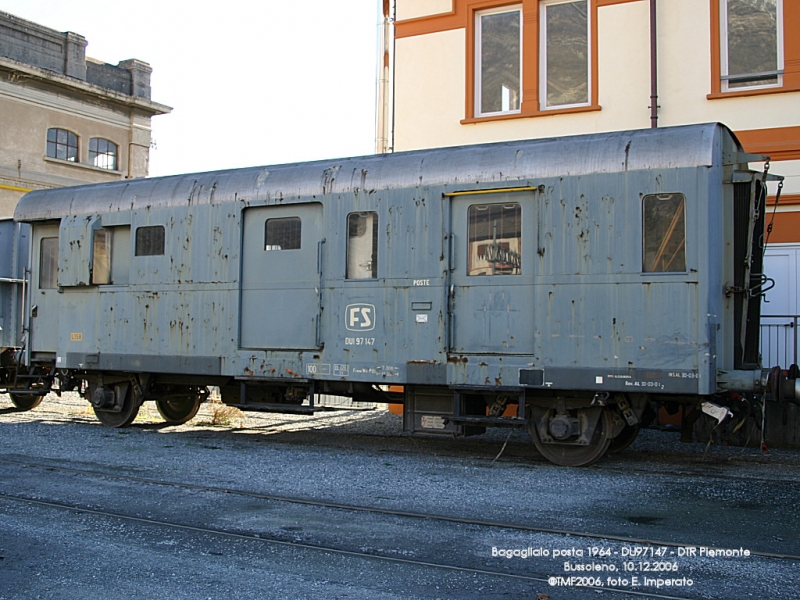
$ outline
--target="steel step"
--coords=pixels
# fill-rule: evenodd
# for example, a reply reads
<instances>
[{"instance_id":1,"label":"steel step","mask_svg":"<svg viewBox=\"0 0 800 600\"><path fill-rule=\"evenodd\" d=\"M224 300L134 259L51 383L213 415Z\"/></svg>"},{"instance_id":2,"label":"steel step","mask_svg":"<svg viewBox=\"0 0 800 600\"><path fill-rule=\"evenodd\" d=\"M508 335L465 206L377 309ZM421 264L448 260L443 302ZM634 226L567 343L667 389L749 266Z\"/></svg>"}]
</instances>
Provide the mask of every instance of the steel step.
<instances>
[{"instance_id":1,"label":"steel step","mask_svg":"<svg viewBox=\"0 0 800 600\"><path fill-rule=\"evenodd\" d=\"M230 406L243 411L252 411L276 413L308 415L313 415L319 408L312 408L308 406L273 403L248 403L246 404L226 404L226 406Z\"/></svg>"},{"instance_id":2,"label":"steel step","mask_svg":"<svg viewBox=\"0 0 800 600\"><path fill-rule=\"evenodd\" d=\"M475 416L443 416L446 422L452 422L458 424L487 425L497 427L524 428L528 426L530 419L524 419L504 417L490 417L477 415Z\"/></svg>"}]
</instances>

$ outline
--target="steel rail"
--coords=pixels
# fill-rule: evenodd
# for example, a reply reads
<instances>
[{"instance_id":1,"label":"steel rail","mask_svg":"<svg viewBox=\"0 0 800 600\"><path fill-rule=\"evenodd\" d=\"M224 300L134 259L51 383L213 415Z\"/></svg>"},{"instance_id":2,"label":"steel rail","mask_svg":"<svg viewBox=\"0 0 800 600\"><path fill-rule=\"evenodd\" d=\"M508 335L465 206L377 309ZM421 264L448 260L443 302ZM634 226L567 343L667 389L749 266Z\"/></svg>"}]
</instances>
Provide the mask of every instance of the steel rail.
<instances>
[{"instance_id":1,"label":"steel rail","mask_svg":"<svg viewBox=\"0 0 800 600\"><path fill-rule=\"evenodd\" d=\"M110 518L148 525L163 527L196 533L221 536L234 539L258 542L306 550L325 552L350 557L383 561L391 563L445 570L449 571L524 581L549 584L550 577L539 577L439 563L394 557L342 549L323 545L289 541L219 529L196 526L149 518L139 517L97 509L87 508L65 503L31 498L0 492L0 499L91 515L104 518ZM581 589L614 592L627 595L662 600L691 600L685 596L675 596L643 592L616 587L580 586Z\"/></svg>"},{"instance_id":2,"label":"steel rail","mask_svg":"<svg viewBox=\"0 0 800 600\"><path fill-rule=\"evenodd\" d=\"M376 514L414 519L420 519L458 524L564 536L605 540L640 545L675 548L694 547L705 547L711 550L722 551L730 549L698 543L682 543L608 534L539 527L478 519L473 519L382 508L359 505L352 505L306 498L298 498L213 486L186 483L140 477L115 473L109 473L0 458L0 464L6 464L66 472L97 477L101 477L132 482L223 494L234 495L256 499L340 510ZM800 555L763 552L750 550L751 555L772 559L800 561Z\"/></svg>"}]
</instances>

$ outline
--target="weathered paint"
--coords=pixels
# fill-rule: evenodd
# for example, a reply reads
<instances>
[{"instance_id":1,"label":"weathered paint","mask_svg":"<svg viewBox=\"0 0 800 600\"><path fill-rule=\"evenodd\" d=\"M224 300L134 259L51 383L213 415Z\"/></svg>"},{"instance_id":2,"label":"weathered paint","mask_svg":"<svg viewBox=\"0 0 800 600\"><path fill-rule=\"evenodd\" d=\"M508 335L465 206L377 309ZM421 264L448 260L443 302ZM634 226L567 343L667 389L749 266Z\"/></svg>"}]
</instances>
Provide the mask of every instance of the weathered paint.
<instances>
[{"instance_id":1,"label":"weathered paint","mask_svg":"<svg viewBox=\"0 0 800 600\"><path fill-rule=\"evenodd\" d=\"M733 272L724 249L732 230L730 173L739 148L728 130L715 124L499 144L246 169L33 192L21 200L14 218L38 225L60 219L61 248L58 303L58 335L49 349L75 369L89 356L132 357L159 357L182 372L208 364L208 374L268 380L307 380L406 384L617 390L640 386L657 393L714 393L715 369L732 366L733 302L722 294ZM513 202L522 204L521 274L510 276L468 276L465 270L467 246L466 217L470 204ZM642 273L642 196L662 192L686 195L686 273ZM100 286L86 285L91 257L85 242L98 225L120 232L129 245L127 280ZM375 212L379 221L377 278L346 280L347 217L352 212ZM266 218L300 216L303 222L302 249L265 252L262 237ZM161 256L134 256L137 227L165 226L165 253ZM71 338L77 322L83 328L81 340Z\"/></svg>"}]
</instances>

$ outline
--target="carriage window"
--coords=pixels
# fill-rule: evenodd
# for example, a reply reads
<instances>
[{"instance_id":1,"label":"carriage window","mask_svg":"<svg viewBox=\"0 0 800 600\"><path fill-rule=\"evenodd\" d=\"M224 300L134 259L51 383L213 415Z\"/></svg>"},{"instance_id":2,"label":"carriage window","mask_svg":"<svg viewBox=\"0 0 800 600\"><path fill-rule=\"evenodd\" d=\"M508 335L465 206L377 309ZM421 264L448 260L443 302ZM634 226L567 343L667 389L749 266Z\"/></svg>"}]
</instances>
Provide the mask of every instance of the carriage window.
<instances>
[{"instance_id":1,"label":"carriage window","mask_svg":"<svg viewBox=\"0 0 800 600\"><path fill-rule=\"evenodd\" d=\"M136 256L147 256L164 255L165 241L165 230L163 226L148 226L136 228L135 253Z\"/></svg>"},{"instance_id":2,"label":"carriage window","mask_svg":"<svg viewBox=\"0 0 800 600\"><path fill-rule=\"evenodd\" d=\"M41 239L40 244L40 262L39 285L39 289L53 289L57 288L58 259L58 237L46 237Z\"/></svg>"},{"instance_id":3,"label":"carriage window","mask_svg":"<svg viewBox=\"0 0 800 600\"><path fill-rule=\"evenodd\" d=\"M301 248L301 219L297 217L267 219L265 226L265 251L280 250L293 250Z\"/></svg>"},{"instance_id":4,"label":"carriage window","mask_svg":"<svg viewBox=\"0 0 800 600\"><path fill-rule=\"evenodd\" d=\"M685 244L686 240L685 213L685 195L676 193L647 195L643 199L643 272L686 272Z\"/></svg>"},{"instance_id":5,"label":"carriage window","mask_svg":"<svg viewBox=\"0 0 800 600\"><path fill-rule=\"evenodd\" d=\"M366 212L362 213L351 213L348 218L347 258L346 279L372 279L377 278L377 249L378 227L378 215L374 212Z\"/></svg>"},{"instance_id":6,"label":"carriage window","mask_svg":"<svg viewBox=\"0 0 800 600\"><path fill-rule=\"evenodd\" d=\"M517 275L521 273L521 206L517 203L507 204L473 205L468 208L468 258L467 275Z\"/></svg>"},{"instance_id":7,"label":"carriage window","mask_svg":"<svg viewBox=\"0 0 800 600\"><path fill-rule=\"evenodd\" d=\"M104 229L99 229L94 231L93 238L93 247L92 266L91 283L95 285L111 283L111 241L112 235L110 230Z\"/></svg>"}]
</instances>

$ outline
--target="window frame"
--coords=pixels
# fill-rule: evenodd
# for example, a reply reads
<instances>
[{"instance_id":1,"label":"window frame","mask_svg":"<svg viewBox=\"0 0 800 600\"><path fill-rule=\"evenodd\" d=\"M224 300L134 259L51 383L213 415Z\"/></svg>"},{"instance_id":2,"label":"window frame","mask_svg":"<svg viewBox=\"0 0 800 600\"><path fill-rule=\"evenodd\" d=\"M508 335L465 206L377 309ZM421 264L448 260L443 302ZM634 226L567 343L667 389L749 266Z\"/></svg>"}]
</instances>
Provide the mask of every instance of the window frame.
<instances>
[{"instance_id":1,"label":"window frame","mask_svg":"<svg viewBox=\"0 0 800 600\"><path fill-rule=\"evenodd\" d=\"M264 251L283 251L298 250L302 249L302 219L298 216L288 216L286 217L273 217L265 219L264 228ZM279 221L289 221L296 222L297 226L297 231L291 233L292 236L296 236L297 246L283 247L277 244L269 244L270 240L270 223Z\"/></svg>"},{"instance_id":2,"label":"window frame","mask_svg":"<svg viewBox=\"0 0 800 600\"><path fill-rule=\"evenodd\" d=\"M57 127L48 127L46 137L46 157L50 159L76 164L80 164L80 136L68 129ZM64 132L68 135L66 144L62 144L58 142L58 132ZM59 158L58 153L59 147L65 147L67 158ZM55 132L55 140L51 142L50 137L51 132ZM70 135L75 141L74 146L70 145ZM74 149L74 155L71 159L69 149ZM54 149L54 154L50 154L51 144Z\"/></svg>"},{"instance_id":3,"label":"window frame","mask_svg":"<svg viewBox=\"0 0 800 600\"><path fill-rule=\"evenodd\" d=\"M547 68L547 47L548 43L547 34L547 20L546 15L548 7L576 2L580 0L539 0L540 27L538 60L540 77L539 82L540 111L549 111L590 106L592 99L592 64L593 60L592 37L592 0L584 0L587 7L587 21L586 25L587 45L587 59L586 63L587 79L587 100L583 102L564 104L557 104L549 106L547 101L548 93Z\"/></svg>"},{"instance_id":4,"label":"window frame","mask_svg":"<svg viewBox=\"0 0 800 600\"><path fill-rule=\"evenodd\" d=\"M523 26L524 20L523 5L520 3L509 5L500 6L484 10L475 11L473 16L474 38L474 71L473 75L475 83L473 90L474 96L475 116L479 118L503 115L517 114L521 112L523 96L523 68L524 58L523 35ZM483 29L480 24L482 17L517 12L519 16L519 71L518 75L519 83L519 97L517 103L518 107L514 109L486 112L481 111L483 100L483 91L481 71L483 66L482 55Z\"/></svg>"},{"instance_id":5,"label":"window frame","mask_svg":"<svg viewBox=\"0 0 800 600\"><path fill-rule=\"evenodd\" d=\"M587 0L589 28L589 71L589 103L580 105L555 106L544 110L540 101L541 89L540 66L540 5L548 0L525 0L522 4L522 94L520 110L516 112L485 115L479 115L476 99L476 13L519 5L519 1L486 0L470 4L468 16L466 20L466 72L465 117L460 122L466 124L498 120L538 117L597 111L602 110L598 103L598 50L597 17L598 6L604 0Z\"/></svg>"},{"instance_id":6,"label":"window frame","mask_svg":"<svg viewBox=\"0 0 800 600\"><path fill-rule=\"evenodd\" d=\"M688 239L687 222L687 195L681 192L648 193L642 197L641 202L642 217L641 244L642 258L641 265L642 275L653 276L684 274L688 273L688 252L687 243ZM648 231L655 235L664 228L660 227L648 227L648 209L647 204L649 199L655 199L656 202L674 200L679 202L665 233L662 237L648 238ZM682 238L677 238L680 242L677 249L672 252L672 257L666 266L670 267L677 257L682 256L682 268L674 269L656 268L656 259L660 258L667 252L669 243L681 222L682 222ZM659 242L656 257L651 257L652 265L648 268L648 241L654 241ZM658 224L663 225L667 221L663 221Z\"/></svg>"},{"instance_id":7,"label":"window frame","mask_svg":"<svg viewBox=\"0 0 800 600\"><path fill-rule=\"evenodd\" d=\"M345 280L350 281L355 281L374 280L378 279L379 251L379 225L380 219L377 211L354 211L347 214L346 223L346 234L345 238L346 242L345 261ZM369 214L372 218L371 247L369 267L370 276L359 276L359 273L351 273L350 265L351 263L351 254L355 249L352 240L357 238L351 236L351 218L356 217L367 216ZM356 236L360 238L364 236Z\"/></svg>"},{"instance_id":8,"label":"window frame","mask_svg":"<svg viewBox=\"0 0 800 600\"><path fill-rule=\"evenodd\" d=\"M100 137L92 137L89 141L89 153L88 155L89 165L96 168L112 171L118 171L119 159L119 145L110 140ZM113 157L113 166L105 166L96 164L97 159L103 157L109 157L109 156ZM93 150L93 145L97 146L99 142L103 142L107 145L113 147L113 153L103 152L95 148Z\"/></svg>"},{"instance_id":9,"label":"window frame","mask_svg":"<svg viewBox=\"0 0 800 600\"><path fill-rule=\"evenodd\" d=\"M465 276L470 277L477 277L518 276L522 275L523 237L523 208L520 202L506 202L479 203L471 204L467 207L466 255L467 259ZM477 236L481 223L475 218L477 211L487 211L487 227L491 228L492 212L500 213L495 216L495 225L498 218L501 222L501 230L505 229L517 234L516 237L502 238L496 239L497 230L492 232L492 239L488 237L488 229L486 239ZM477 262L481 257L480 250L484 247L484 257L495 242L497 248L495 261L488 258L483 259L489 266L491 272L480 272L487 268L483 265L479 266L473 263L473 259ZM512 262L500 260L503 251L507 251L507 256L511 258L517 257L518 265ZM497 272L494 262L500 265L506 265L505 269L511 272ZM506 218L505 211L513 211L507 216L511 222L509 227L503 227ZM516 250L512 248L512 240L516 240Z\"/></svg>"},{"instance_id":10,"label":"window frame","mask_svg":"<svg viewBox=\"0 0 800 600\"><path fill-rule=\"evenodd\" d=\"M784 61L783 52L783 0L776 0L776 73L769 75L777 77L775 83L758 84L740 87L730 88L729 58L727 18L728 14L728 8L730 0L719 0L720 54L720 71L721 91L725 92L736 91L745 91L781 87L783 80Z\"/></svg>"},{"instance_id":11,"label":"window frame","mask_svg":"<svg viewBox=\"0 0 800 600\"><path fill-rule=\"evenodd\" d=\"M165 247L166 243L165 228L163 225L144 225L136 227L134 234L134 257L165 256ZM140 232L144 235L148 232L154 232L157 230L161 230L160 241L156 235L155 242L151 239L142 239L142 243L143 247L140 253ZM148 245L156 245L156 251L153 251Z\"/></svg>"},{"instance_id":12,"label":"window frame","mask_svg":"<svg viewBox=\"0 0 800 600\"><path fill-rule=\"evenodd\" d=\"M59 236L45 236L40 239L39 244L39 266L38 289L41 290L58 288L58 278Z\"/></svg>"},{"instance_id":13,"label":"window frame","mask_svg":"<svg viewBox=\"0 0 800 600\"><path fill-rule=\"evenodd\" d=\"M92 236L92 254L91 285L108 285L113 283L112 277L113 245L113 233L111 229L100 228L93 230Z\"/></svg>"},{"instance_id":14,"label":"window frame","mask_svg":"<svg viewBox=\"0 0 800 600\"><path fill-rule=\"evenodd\" d=\"M800 91L800 70L787 69L781 74L777 85L757 86L742 88L728 88L723 82L724 65L723 46L724 41L722 0L710 0L711 46L711 92L706 96L709 100ZM786 35L792 26L800 24L800 2L778 0L781 21L778 32L779 56L783 58L779 65L779 70L788 64L797 64L800 60L800 36Z\"/></svg>"}]
</instances>

